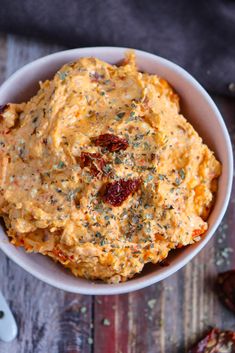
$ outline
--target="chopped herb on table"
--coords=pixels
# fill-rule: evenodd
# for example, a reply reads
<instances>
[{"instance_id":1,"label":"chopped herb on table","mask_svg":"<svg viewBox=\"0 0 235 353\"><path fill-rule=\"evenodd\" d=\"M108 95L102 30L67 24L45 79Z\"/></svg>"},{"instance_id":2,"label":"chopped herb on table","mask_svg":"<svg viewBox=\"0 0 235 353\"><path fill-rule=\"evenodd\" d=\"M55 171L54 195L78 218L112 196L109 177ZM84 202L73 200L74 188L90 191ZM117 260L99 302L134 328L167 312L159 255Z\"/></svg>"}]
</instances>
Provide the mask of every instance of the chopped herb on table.
<instances>
[{"instance_id":1,"label":"chopped herb on table","mask_svg":"<svg viewBox=\"0 0 235 353\"><path fill-rule=\"evenodd\" d=\"M110 320L106 318L104 318L102 322L103 325L106 326L110 326Z\"/></svg>"},{"instance_id":2,"label":"chopped herb on table","mask_svg":"<svg viewBox=\"0 0 235 353\"><path fill-rule=\"evenodd\" d=\"M157 300L155 299L152 299L148 300L147 304L148 306L151 310L155 307Z\"/></svg>"},{"instance_id":3,"label":"chopped herb on table","mask_svg":"<svg viewBox=\"0 0 235 353\"><path fill-rule=\"evenodd\" d=\"M84 305L83 307L81 307L80 311L83 315L84 314L87 312L87 309Z\"/></svg>"},{"instance_id":4,"label":"chopped herb on table","mask_svg":"<svg viewBox=\"0 0 235 353\"><path fill-rule=\"evenodd\" d=\"M88 337L87 341L89 345L92 345L93 344L93 340L92 337Z\"/></svg>"}]
</instances>

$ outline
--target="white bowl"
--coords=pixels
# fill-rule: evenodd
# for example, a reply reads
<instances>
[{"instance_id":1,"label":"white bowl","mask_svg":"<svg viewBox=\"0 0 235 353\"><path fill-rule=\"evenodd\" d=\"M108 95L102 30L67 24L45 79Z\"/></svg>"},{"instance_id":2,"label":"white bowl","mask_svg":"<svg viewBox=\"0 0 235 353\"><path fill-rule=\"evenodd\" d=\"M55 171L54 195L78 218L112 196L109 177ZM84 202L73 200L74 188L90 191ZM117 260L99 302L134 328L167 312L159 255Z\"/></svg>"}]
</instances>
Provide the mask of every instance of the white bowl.
<instances>
[{"instance_id":1,"label":"white bowl","mask_svg":"<svg viewBox=\"0 0 235 353\"><path fill-rule=\"evenodd\" d=\"M161 267L157 265L147 265L141 274L124 283L116 284L106 284L99 281L95 282L75 277L68 271L48 258L38 254L27 254L23 249L12 246L9 242L3 228L0 226L0 247L11 259L31 274L45 282L61 289L72 292L84 294L118 294L133 291L148 286L161 280L176 272L191 260L206 244L210 239L221 221L227 207L231 191L233 172L233 157L230 139L222 117L211 98L198 82L189 74L174 63L152 54L136 50L137 64L140 70L157 74L167 80L174 88L181 97L182 111L203 138L205 143L214 151L218 159L222 162L223 170L219 182L218 192L215 205L209 219L209 229L200 242L188 247L172 252L169 258L170 265L166 267ZM38 81L50 78L63 64L85 56L94 56L111 63L117 63L123 58L127 48L99 47L62 51L39 59L25 66L12 75L0 88L0 104L25 101L35 94L38 88Z\"/></svg>"}]
</instances>

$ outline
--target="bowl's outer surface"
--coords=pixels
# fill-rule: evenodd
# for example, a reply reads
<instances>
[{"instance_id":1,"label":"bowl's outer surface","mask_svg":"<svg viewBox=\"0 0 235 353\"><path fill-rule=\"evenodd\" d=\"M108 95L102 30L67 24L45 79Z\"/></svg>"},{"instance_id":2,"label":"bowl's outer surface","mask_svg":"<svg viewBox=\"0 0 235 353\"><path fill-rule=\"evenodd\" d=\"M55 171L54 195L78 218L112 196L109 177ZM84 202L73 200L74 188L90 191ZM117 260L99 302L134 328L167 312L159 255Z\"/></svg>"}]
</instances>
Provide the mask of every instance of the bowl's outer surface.
<instances>
[{"instance_id":1,"label":"bowl's outer surface","mask_svg":"<svg viewBox=\"0 0 235 353\"><path fill-rule=\"evenodd\" d=\"M0 247L11 259L31 274L47 283L64 290L84 294L118 294L133 291L155 283L171 275L187 263L202 249L212 236L222 219L227 207L231 191L233 172L233 157L230 139L223 120L213 101L199 83L182 68L162 58L139 50L135 50L137 63L140 70L157 74L167 80L174 88L181 98L182 111L202 137L204 141L214 152L223 165L223 171L219 181L219 187L215 206L209 218L209 228L202 240L198 243L175 252L169 255L169 267L161 267L156 265L146 266L143 272L134 278L124 283L116 284L108 284L76 278L63 268L46 257L38 254L28 254L22 249L16 248L10 244L3 228L0 228ZM38 82L52 77L55 72L64 64L85 56L94 56L111 63L117 63L123 58L128 48L98 47L67 50L50 55L37 60L25 66L12 75L0 88L0 104L11 102L21 102L30 98L38 89Z\"/></svg>"}]
</instances>

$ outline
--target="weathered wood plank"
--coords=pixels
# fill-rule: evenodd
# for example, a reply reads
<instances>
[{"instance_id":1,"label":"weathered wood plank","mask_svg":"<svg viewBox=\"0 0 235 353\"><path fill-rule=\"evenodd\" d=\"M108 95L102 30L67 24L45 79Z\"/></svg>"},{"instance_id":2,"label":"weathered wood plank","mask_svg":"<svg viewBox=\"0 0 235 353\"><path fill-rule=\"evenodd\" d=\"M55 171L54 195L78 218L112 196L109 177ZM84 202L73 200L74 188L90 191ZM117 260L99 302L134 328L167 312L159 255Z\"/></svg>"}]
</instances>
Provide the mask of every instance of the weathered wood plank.
<instances>
[{"instance_id":1,"label":"weathered wood plank","mask_svg":"<svg viewBox=\"0 0 235 353\"><path fill-rule=\"evenodd\" d=\"M79 352L86 353L91 352L91 346L87 340L91 335L92 329L90 325L92 313L92 298L88 296L76 295L63 292L43 283L30 275L11 261L0 251L0 280L1 286L0 288L8 301L15 315L19 328L19 334L16 340L11 343L6 343L0 342L0 352L3 353L9 352L14 353L72 353ZM0 55L0 82L26 63L55 51L60 50L60 48L54 45L48 45L34 41L12 36L2 37L0 39L1 50Z\"/></svg>"},{"instance_id":2,"label":"weathered wood plank","mask_svg":"<svg viewBox=\"0 0 235 353\"><path fill-rule=\"evenodd\" d=\"M122 295L118 296L102 296L96 297L94 307L94 353L101 353L105 352L114 353L118 352L127 353L128 351L129 338L128 335L128 318L127 320L129 303L128 302L128 295Z\"/></svg>"},{"instance_id":3,"label":"weathered wood plank","mask_svg":"<svg viewBox=\"0 0 235 353\"><path fill-rule=\"evenodd\" d=\"M235 269L235 177L233 183L233 188L229 206L223 221L218 231L216 239L217 267L217 271L222 272L228 270L232 268ZM215 97L215 101L220 109L223 116L229 132L233 146L233 152L235 147L235 100L222 97ZM218 300L218 298L216 295L216 302L218 310L215 314L219 315L221 319L221 326L224 328L230 328L235 330L235 319L234 314L221 305Z\"/></svg>"}]
</instances>

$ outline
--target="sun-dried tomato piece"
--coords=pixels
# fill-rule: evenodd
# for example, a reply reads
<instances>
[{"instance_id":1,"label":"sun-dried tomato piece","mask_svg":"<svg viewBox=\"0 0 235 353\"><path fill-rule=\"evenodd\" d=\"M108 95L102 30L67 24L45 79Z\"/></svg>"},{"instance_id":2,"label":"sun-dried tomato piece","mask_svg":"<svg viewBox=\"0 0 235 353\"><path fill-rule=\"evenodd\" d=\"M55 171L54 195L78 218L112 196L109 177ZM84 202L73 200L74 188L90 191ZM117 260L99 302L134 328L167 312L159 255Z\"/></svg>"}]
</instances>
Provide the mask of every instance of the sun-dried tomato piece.
<instances>
[{"instance_id":1,"label":"sun-dried tomato piece","mask_svg":"<svg viewBox=\"0 0 235 353\"><path fill-rule=\"evenodd\" d=\"M0 114L4 113L4 112L9 106L9 104L4 104L6 105L0 105Z\"/></svg>"},{"instance_id":2,"label":"sun-dried tomato piece","mask_svg":"<svg viewBox=\"0 0 235 353\"><path fill-rule=\"evenodd\" d=\"M219 274L217 280L217 285L219 297L226 306L235 313L235 270L229 270L231 271L224 272Z\"/></svg>"},{"instance_id":3,"label":"sun-dried tomato piece","mask_svg":"<svg viewBox=\"0 0 235 353\"><path fill-rule=\"evenodd\" d=\"M103 134L99 136L92 138L92 142L97 146L105 147L108 151L113 152L119 151L122 150L126 150L126 149L129 145L127 140L119 137L115 135L111 134Z\"/></svg>"},{"instance_id":4,"label":"sun-dried tomato piece","mask_svg":"<svg viewBox=\"0 0 235 353\"><path fill-rule=\"evenodd\" d=\"M139 189L141 183L141 179L131 179L127 180L121 179L118 181L116 181L112 183L107 183L105 186L104 191L102 196L104 201L105 202L113 206L120 206L128 197L128 196L132 194Z\"/></svg>"},{"instance_id":5,"label":"sun-dried tomato piece","mask_svg":"<svg viewBox=\"0 0 235 353\"><path fill-rule=\"evenodd\" d=\"M208 334L191 349L188 353L235 353L235 332L229 331L222 331L217 328L213 328Z\"/></svg>"},{"instance_id":6,"label":"sun-dried tomato piece","mask_svg":"<svg viewBox=\"0 0 235 353\"><path fill-rule=\"evenodd\" d=\"M106 162L102 157L102 155L98 153L96 153L82 152L81 155L80 160L80 164L81 168L88 167L90 167L90 171L93 176L97 177L102 174L109 174L110 172L110 170L106 168L105 168L107 163Z\"/></svg>"}]
</instances>

